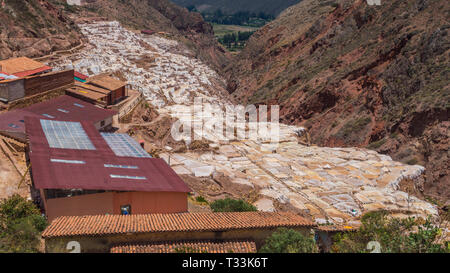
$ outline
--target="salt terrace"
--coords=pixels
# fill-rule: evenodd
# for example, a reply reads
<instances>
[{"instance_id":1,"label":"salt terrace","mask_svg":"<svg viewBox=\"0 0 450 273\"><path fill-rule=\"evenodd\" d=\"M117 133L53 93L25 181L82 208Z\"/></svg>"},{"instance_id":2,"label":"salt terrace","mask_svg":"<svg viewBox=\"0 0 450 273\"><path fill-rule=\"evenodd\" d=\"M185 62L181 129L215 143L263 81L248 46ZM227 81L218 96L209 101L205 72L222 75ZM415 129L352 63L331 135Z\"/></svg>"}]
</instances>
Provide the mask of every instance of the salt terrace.
<instances>
[{"instance_id":1,"label":"salt terrace","mask_svg":"<svg viewBox=\"0 0 450 273\"><path fill-rule=\"evenodd\" d=\"M177 173L200 178L213 176L221 172L237 185L242 185L258 191L260 198L254 203L261 211L276 211L275 203L288 204L294 208L309 213L318 224L326 222L356 224L360 215L368 211L382 209L422 216L438 214L436 207L404 192L399 189L399 182L405 179L416 179L424 172L424 167L405 165L394 161L389 157L369 150L353 148L332 148L309 146L298 144L296 133L305 129L292 126L280 125L280 143L267 144L262 137L252 140L240 140L232 139L226 144L211 130L206 130L205 134L213 147L218 149L214 152L200 153L194 152L161 154L167 161L170 155L170 163ZM192 104L195 97L201 97L205 101L225 108L230 105L224 87L224 80L215 72L200 61L190 57L185 48L176 42L155 35L146 36L128 31L116 22L99 22L80 25L82 32L89 38L91 45L74 55L50 64L55 67L63 68L72 64L76 70L89 75L105 72L121 71L131 84L143 92L148 101L154 105L161 114L167 114L182 120L191 117ZM139 60L147 56L155 59L148 67L139 65Z\"/></svg>"}]
</instances>

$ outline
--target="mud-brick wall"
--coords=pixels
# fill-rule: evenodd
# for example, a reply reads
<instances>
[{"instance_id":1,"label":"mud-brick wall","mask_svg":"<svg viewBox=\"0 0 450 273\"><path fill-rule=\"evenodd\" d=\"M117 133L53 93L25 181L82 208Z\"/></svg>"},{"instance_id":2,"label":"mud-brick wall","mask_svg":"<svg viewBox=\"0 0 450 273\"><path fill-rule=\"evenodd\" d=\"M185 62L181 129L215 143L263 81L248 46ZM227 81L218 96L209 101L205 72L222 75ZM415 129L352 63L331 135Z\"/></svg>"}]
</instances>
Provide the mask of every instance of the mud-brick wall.
<instances>
[{"instance_id":1,"label":"mud-brick wall","mask_svg":"<svg viewBox=\"0 0 450 273\"><path fill-rule=\"evenodd\" d=\"M172 241L195 240L226 240L249 239L255 241L258 250L264 243L266 238L270 236L277 228L256 228L254 229L238 229L218 231L172 232L159 232L137 233L131 233L90 236L73 236L50 238L45 238L45 251L50 253L59 252L67 252L66 247L69 242L74 241L79 242L81 253L108 253L112 247L119 244L147 243L151 242ZM294 227L294 229L308 236L311 232L311 227Z\"/></svg>"},{"instance_id":2,"label":"mud-brick wall","mask_svg":"<svg viewBox=\"0 0 450 273\"><path fill-rule=\"evenodd\" d=\"M11 101L22 98L25 96L24 80L22 79L18 79L20 80L15 80L9 81L2 83L0 83L0 98L5 101Z\"/></svg>"},{"instance_id":3,"label":"mud-brick wall","mask_svg":"<svg viewBox=\"0 0 450 273\"><path fill-rule=\"evenodd\" d=\"M46 74L30 77L25 79L25 95L28 96L34 95L40 93L59 88L64 86L69 85L74 83L74 70L65 70L67 71L54 72Z\"/></svg>"}]
</instances>

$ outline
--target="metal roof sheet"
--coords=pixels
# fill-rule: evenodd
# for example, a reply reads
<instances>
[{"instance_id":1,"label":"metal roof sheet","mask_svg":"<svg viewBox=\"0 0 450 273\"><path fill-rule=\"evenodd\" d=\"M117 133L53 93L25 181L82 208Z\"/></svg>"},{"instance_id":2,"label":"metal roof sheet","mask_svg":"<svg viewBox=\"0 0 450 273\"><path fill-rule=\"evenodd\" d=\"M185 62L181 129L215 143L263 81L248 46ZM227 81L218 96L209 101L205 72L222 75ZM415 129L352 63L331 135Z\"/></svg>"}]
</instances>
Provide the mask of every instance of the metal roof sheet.
<instances>
[{"instance_id":1,"label":"metal roof sheet","mask_svg":"<svg viewBox=\"0 0 450 273\"><path fill-rule=\"evenodd\" d=\"M80 123L96 150L87 150L52 148L49 145L39 119L35 117L25 117L27 135L29 139L30 149L29 155L31 161L34 186L39 189L76 189L158 192L190 192L191 190L163 159L156 158L117 157L107 143L93 125L87 122ZM133 166L138 168L112 168L108 165ZM134 179L142 176L146 179Z\"/></svg>"},{"instance_id":2,"label":"metal roof sheet","mask_svg":"<svg viewBox=\"0 0 450 273\"><path fill-rule=\"evenodd\" d=\"M54 117L55 120L76 121L89 121L93 123L96 123L114 115L118 113L116 111L97 107L91 104L67 95L63 95L53 99L32 105L28 107L9 111L5 113L0 114L0 131L5 130L3 131L25 132L24 120L26 116L38 117L39 119L44 114ZM14 124L18 126L18 128L11 128L8 124ZM76 106L76 104L84 106L83 108Z\"/></svg>"}]
</instances>

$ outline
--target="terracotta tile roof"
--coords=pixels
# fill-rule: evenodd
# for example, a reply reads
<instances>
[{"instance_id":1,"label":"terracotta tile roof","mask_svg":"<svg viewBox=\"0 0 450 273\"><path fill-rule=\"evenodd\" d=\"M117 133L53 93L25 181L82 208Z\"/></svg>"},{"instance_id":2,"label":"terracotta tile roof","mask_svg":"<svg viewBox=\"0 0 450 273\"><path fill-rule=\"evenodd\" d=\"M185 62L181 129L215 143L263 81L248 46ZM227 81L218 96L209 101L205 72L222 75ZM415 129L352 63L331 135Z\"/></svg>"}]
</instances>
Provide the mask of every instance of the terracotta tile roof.
<instances>
[{"instance_id":1,"label":"terracotta tile roof","mask_svg":"<svg viewBox=\"0 0 450 273\"><path fill-rule=\"evenodd\" d=\"M314 223L296 214L287 212L226 212L222 213L188 213L166 214L124 215L73 216L65 216L54 219L41 236L45 238L71 236L93 236L113 234L134 233L197 231L231 230L240 229L270 228L283 227L314 227Z\"/></svg>"},{"instance_id":2,"label":"terracotta tile roof","mask_svg":"<svg viewBox=\"0 0 450 273\"><path fill-rule=\"evenodd\" d=\"M256 253L257 250L255 242L250 240L237 240L215 241L211 241L188 241L166 242L158 242L138 244L133 244L119 245L115 246L110 249L110 253Z\"/></svg>"},{"instance_id":3,"label":"terracotta tile roof","mask_svg":"<svg viewBox=\"0 0 450 273\"><path fill-rule=\"evenodd\" d=\"M49 70L52 68L41 63L25 57L20 57L18 58L13 58L1 61L0 62L1 70L9 74L18 76L19 77L23 77L37 73L47 70Z\"/></svg>"}]
</instances>

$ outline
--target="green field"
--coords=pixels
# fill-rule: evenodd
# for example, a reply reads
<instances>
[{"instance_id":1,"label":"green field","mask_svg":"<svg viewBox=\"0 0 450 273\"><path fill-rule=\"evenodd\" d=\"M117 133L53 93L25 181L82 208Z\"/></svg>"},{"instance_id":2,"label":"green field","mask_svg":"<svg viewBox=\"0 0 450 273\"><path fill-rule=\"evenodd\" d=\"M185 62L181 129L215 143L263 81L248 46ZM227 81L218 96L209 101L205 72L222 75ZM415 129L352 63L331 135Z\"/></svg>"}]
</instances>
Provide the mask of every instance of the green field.
<instances>
[{"instance_id":1,"label":"green field","mask_svg":"<svg viewBox=\"0 0 450 273\"><path fill-rule=\"evenodd\" d=\"M216 37L221 37L227 34L242 32L255 31L259 28L255 27L244 26L232 25L225 25L213 24L213 26L214 32Z\"/></svg>"}]
</instances>

